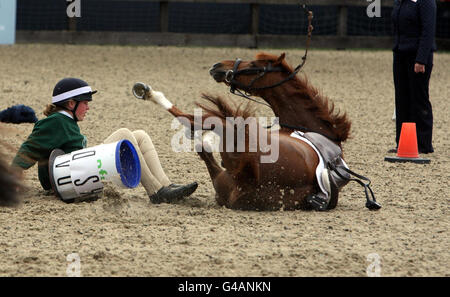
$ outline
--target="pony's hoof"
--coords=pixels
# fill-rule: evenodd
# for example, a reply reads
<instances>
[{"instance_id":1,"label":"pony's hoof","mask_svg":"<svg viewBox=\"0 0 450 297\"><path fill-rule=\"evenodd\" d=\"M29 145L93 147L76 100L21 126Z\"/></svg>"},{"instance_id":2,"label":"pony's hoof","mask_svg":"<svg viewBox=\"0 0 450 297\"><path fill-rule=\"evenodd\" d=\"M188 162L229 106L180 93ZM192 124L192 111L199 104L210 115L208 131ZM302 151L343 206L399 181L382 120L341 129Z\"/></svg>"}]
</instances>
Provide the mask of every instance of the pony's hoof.
<instances>
[{"instance_id":1,"label":"pony's hoof","mask_svg":"<svg viewBox=\"0 0 450 297\"><path fill-rule=\"evenodd\" d=\"M146 100L148 100L147 95L150 93L151 87L143 83L139 82L137 83L135 83L132 88L132 92L135 97L139 99Z\"/></svg>"}]
</instances>

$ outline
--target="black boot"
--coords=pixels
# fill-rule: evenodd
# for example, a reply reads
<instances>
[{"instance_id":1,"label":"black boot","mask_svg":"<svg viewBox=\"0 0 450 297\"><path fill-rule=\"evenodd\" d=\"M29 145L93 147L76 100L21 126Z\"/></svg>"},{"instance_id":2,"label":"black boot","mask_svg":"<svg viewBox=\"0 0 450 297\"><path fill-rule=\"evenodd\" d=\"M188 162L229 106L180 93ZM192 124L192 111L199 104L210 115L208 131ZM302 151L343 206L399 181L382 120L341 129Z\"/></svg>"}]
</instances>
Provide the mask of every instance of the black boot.
<instances>
[{"instance_id":1,"label":"black boot","mask_svg":"<svg viewBox=\"0 0 450 297\"><path fill-rule=\"evenodd\" d=\"M313 194L309 195L306 199L308 204L315 210L319 211L323 211L327 210L328 205L330 201L330 197L328 194L328 197L323 193L320 191L316 194Z\"/></svg>"},{"instance_id":2,"label":"black boot","mask_svg":"<svg viewBox=\"0 0 450 297\"><path fill-rule=\"evenodd\" d=\"M334 209L337 205L338 202L339 188L334 177L334 176L330 170L328 175L330 183L330 194L329 192L330 199L329 203L327 207L328 211L330 209ZM348 181L344 183L344 185L348 183Z\"/></svg>"},{"instance_id":3,"label":"black boot","mask_svg":"<svg viewBox=\"0 0 450 297\"><path fill-rule=\"evenodd\" d=\"M171 184L172 185L162 187L158 192L150 196L150 201L155 204L164 203L170 203L178 201L185 197L189 196L196 190L198 186L197 182L194 182L187 185L183 185Z\"/></svg>"}]
</instances>

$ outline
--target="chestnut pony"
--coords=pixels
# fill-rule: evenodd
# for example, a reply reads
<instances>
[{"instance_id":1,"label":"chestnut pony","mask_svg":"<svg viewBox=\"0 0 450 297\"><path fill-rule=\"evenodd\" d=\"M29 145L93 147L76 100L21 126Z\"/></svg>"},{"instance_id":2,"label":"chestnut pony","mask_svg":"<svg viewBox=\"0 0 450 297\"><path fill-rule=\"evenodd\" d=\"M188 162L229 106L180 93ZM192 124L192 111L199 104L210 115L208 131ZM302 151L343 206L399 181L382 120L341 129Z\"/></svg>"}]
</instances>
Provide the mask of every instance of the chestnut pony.
<instances>
[{"instance_id":1,"label":"chestnut pony","mask_svg":"<svg viewBox=\"0 0 450 297\"><path fill-rule=\"evenodd\" d=\"M294 131L313 132L319 133L332 141L338 146L349 137L351 124L346 115L334 111L334 105L315 88L304 78L297 77L298 68L294 70L286 63L284 54L276 56L260 52L254 61L229 60L216 63L210 70L210 74L216 81L230 86L233 93L237 91L245 98L255 100L249 96L257 96L263 99L279 119L280 130L263 129L256 123L258 134L271 140L264 143L258 143L256 152L248 150L251 140L249 127L245 127L245 150L237 151L235 145L233 150L225 150L224 145L229 141L227 128L237 130L234 126L227 125L228 120L238 117L248 119L247 123L251 123L253 114L249 106L233 108L223 98L203 95L214 107L196 103L203 111L201 118L202 124L213 117L219 120L212 126L221 139L220 155L222 160L222 166L215 160L207 142L203 142L203 147L195 149L206 165L215 189L218 204L234 209L251 210L276 210L281 208L285 210L311 209L306 197L320 191L315 172L320 160L314 149L303 141L291 136ZM197 130L205 127L195 122L195 116L181 111L175 106L161 93L148 88L144 99L151 100L160 104L190 129ZM263 156L267 156L268 149L275 141L277 150L276 158L268 162L261 162ZM338 195L333 195L326 209L334 209L338 201ZM367 202L366 207L377 210L378 206L372 207L375 199L370 200L365 186Z\"/></svg>"}]
</instances>

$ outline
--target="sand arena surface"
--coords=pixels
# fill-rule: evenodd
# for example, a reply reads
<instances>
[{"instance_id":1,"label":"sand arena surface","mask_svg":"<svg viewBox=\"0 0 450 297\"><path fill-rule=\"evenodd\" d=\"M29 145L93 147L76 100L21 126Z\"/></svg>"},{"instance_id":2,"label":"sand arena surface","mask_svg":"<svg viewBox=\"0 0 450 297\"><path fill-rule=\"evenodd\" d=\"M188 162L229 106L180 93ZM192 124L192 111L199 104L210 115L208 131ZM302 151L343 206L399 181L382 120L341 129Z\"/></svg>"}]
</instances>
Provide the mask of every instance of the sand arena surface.
<instances>
[{"instance_id":1,"label":"sand arena surface","mask_svg":"<svg viewBox=\"0 0 450 297\"><path fill-rule=\"evenodd\" d=\"M252 59L257 51L249 49L157 47L43 45L0 46L0 86L1 110L18 103L33 107L41 120L43 107L50 101L54 85L61 78L70 76L81 77L98 90L85 121L80 123L81 130L88 138L88 146L98 145L117 128L143 129L150 134L169 178L176 183L199 182L199 188L190 198L177 204L151 205L143 187L127 190L107 186L103 199L89 203L66 204L44 192L39 185L36 166L26 171L25 182L29 187L19 208L0 208L0 276L65 276L68 263L66 257L72 253L79 253L82 276L364 276L371 261L366 260L369 254L376 253L380 256L382 276L449 276L449 184L450 121L449 104L450 53L437 53L431 80L430 92L434 115L434 154L427 156L432 162L428 165L388 163L383 160L394 143L394 123L391 119L394 106L394 91L392 79L392 53L388 51L335 51L311 50L303 73L342 110L347 112L352 122L352 137L343 146L347 162L351 169L370 178L375 195L384 208L377 212L370 212L364 206L365 200L362 187L352 181L342 190L337 209L327 212L302 211L252 212L237 211L219 207L214 200L215 193L205 166L196 153L174 153L169 142L176 131L170 129L173 117L154 103L136 100L131 93L131 86L138 81L148 83L183 110L191 113L202 92L220 95L238 102L224 85L218 84L209 76L208 69L218 61L237 58ZM33 124L1 124L6 129L0 138L8 143L8 162L32 130ZM303 50L285 50L288 63L294 66L301 61ZM263 106L258 108L258 115L272 117L271 111ZM267 50L278 55L284 50Z\"/></svg>"}]
</instances>

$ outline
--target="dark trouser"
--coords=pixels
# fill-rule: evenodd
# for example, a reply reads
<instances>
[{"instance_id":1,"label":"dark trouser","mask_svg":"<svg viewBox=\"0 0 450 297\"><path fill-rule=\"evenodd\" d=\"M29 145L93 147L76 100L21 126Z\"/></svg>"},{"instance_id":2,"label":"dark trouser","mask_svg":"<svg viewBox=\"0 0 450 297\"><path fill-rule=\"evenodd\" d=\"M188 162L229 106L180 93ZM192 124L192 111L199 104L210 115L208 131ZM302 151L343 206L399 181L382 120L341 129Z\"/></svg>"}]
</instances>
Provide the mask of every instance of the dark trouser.
<instances>
[{"instance_id":1,"label":"dark trouser","mask_svg":"<svg viewBox=\"0 0 450 297\"><path fill-rule=\"evenodd\" d=\"M428 153L433 152L432 139L433 117L432 110L432 106L429 100L429 82L432 70L433 62L433 54L432 52L425 66L425 73L415 73L414 69L416 53L410 52L394 52L393 67L393 71L395 90L396 129L396 141L398 146L402 124L404 122L412 122L416 123L417 137L419 153Z\"/></svg>"}]
</instances>

